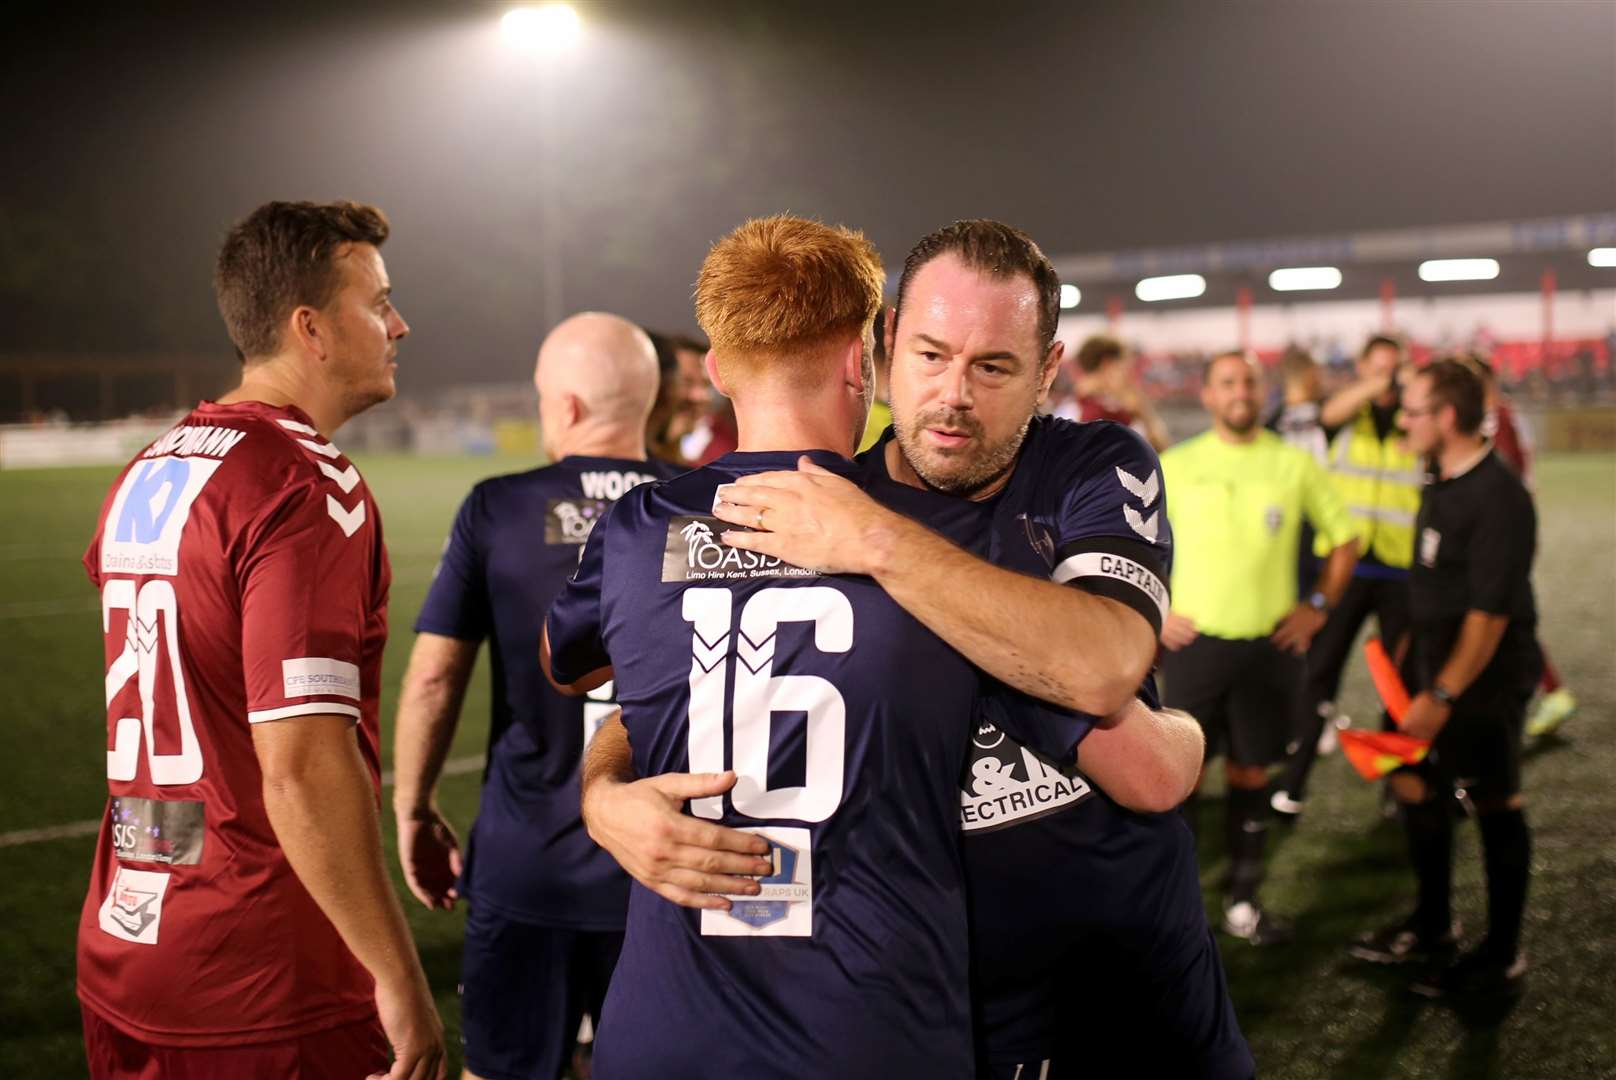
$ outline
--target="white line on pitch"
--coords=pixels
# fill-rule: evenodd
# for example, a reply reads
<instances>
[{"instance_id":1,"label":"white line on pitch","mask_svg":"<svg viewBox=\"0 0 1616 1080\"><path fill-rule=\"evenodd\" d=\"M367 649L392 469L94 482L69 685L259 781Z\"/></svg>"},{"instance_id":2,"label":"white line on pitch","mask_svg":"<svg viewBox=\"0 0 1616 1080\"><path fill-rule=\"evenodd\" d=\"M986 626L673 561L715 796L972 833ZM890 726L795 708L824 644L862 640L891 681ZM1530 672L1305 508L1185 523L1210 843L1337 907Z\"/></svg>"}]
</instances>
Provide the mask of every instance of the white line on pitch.
<instances>
[{"instance_id":1,"label":"white line on pitch","mask_svg":"<svg viewBox=\"0 0 1616 1080\"><path fill-rule=\"evenodd\" d=\"M58 825L0 833L0 848L16 846L39 842L93 835L102 825L101 819L72 822ZM473 755L448 760L443 767L443 776L461 775L480 771L484 763L484 755ZM394 773L390 770L383 773L382 781L384 786L392 786Z\"/></svg>"}]
</instances>

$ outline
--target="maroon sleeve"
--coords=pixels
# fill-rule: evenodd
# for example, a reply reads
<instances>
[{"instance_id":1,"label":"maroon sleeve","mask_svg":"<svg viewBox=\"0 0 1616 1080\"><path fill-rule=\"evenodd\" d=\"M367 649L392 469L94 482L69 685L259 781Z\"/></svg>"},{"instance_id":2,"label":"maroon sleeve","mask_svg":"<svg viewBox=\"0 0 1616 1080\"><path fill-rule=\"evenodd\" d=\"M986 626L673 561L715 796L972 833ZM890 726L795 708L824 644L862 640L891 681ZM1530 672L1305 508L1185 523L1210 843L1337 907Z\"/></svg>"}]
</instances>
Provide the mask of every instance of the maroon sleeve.
<instances>
[{"instance_id":1,"label":"maroon sleeve","mask_svg":"<svg viewBox=\"0 0 1616 1080\"><path fill-rule=\"evenodd\" d=\"M377 533L367 496L338 500L331 485L310 482L289 487L261 517L238 568L242 613L242 656L249 722L257 723L316 713L361 717L361 666Z\"/></svg>"}]
</instances>

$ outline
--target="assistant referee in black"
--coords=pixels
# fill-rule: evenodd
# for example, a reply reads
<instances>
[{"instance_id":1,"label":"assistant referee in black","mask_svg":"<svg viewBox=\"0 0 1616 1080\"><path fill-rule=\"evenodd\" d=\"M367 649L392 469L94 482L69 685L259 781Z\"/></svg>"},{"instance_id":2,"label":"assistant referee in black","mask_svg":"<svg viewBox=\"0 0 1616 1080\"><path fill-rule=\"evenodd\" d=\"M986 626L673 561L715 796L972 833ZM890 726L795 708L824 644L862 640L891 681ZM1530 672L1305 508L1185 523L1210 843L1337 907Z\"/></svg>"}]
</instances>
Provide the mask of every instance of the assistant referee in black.
<instances>
[{"instance_id":1,"label":"assistant referee in black","mask_svg":"<svg viewBox=\"0 0 1616 1080\"><path fill-rule=\"evenodd\" d=\"M1412 987L1425 996L1517 993L1527 965L1519 944L1532 848L1520 790L1522 728L1526 705L1540 674L1530 573L1536 542L1536 516L1530 495L1480 433L1484 412L1484 387L1472 369L1454 360L1438 360L1421 371L1406 388L1400 422L1410 448L1426 460L1431 472L1418 513L1410 584L1412 627L1405 669L1414 698L1404 724L1409 734L1435 741L1425 762L1392 774L1392 790L1404 805L1409 847L1419 887L1417 911L1407 921L1363 937L1351 951L1364 959L1394 963L1425 961L1433 965ZM1456 791L1466 793L1479 822L1488 895L1488 934L1476 947L1454 960L1457 942L1449 908Z\"/></svg>"}]
</instances>

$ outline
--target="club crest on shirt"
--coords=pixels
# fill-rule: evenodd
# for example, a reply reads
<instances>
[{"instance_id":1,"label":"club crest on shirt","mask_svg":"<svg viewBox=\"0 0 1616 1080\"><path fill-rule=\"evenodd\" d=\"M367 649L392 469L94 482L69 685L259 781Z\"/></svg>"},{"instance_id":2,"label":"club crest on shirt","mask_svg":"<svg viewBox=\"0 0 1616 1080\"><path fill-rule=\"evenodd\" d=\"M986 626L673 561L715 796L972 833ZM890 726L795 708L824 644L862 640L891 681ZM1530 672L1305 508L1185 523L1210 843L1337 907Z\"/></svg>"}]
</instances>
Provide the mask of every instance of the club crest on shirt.
<instances>
[{"instance_id":1,"label":"club crest on shirt","mask_svg":"<svg viewBox=\"0 0 1616 1080\"><path fill-rule=\"evenodd\" d=\"M1432 568L1436 565L1441 539L1441 534L1433 528L1427 527L1421 533L1419 543L1419 555L1421 564L1428 568Z\"/></svg>"},{"instance_id":2,"label":"club crest on shirt","mask_svg":"<svg viewBox=\"0 0 1616 1080\"><path fill-rule=\"evenodd\" d=\"M737 528L713 517L675 516L669 523L664 552L661 580L665 582L731 581L764 578L807 578L819 576L817 572L788 564L775 557L724 545L717 537L723 530Z\"/></svg>"},{"instance_id":3,"label":"club crest on shirt","mask_svg":"<svg viewBox=\"0 0 1616 1080\"><path fill-rule=\"evenodd\" d=\"M1053 537L1048 529L1033 519L1031 515L1024 513L1017 515L1029 544L1042 559L1047 567L1055 564L1055 545Z\"/></svg>"},{"instance_id":4,"label":"club crest on shirt","mask_svg":"<svg viewBox=\"0 0 1616 1080\"><path fill-rule=\"evenodd\" d=\"M596 522L604 515L610 504L608 499L583 497L579 498L550 498L546 503L545 526L545 544L582 544L587 540Z\"/></svg>"},{"instance_id":5,"label":"club crest on shirt","mask_svg":"<svg viewBox=\"0 0 1616 1080\"><path fill-rule=\"evenodd\" d=\"M1278 505L1272 505L1266 508L1264 515L1264 522L1270 533L1277 534L1283 525L1284 517L1283 510Z\"/></svg>"},{"instance_id":6,"label":"club crest on shirt","mask_svg":"<svg viewBox=\"0 0 1616 1080\"><path fill-rule=\"evenodd\" d=\"M961 781L961 831L985 832L1041 817L1078 802L1092 794L1092 787L1074 770L1061 770L1008 737L994 723L981 721L973 738L965 775Z\"/></svg>"}]
</instances>

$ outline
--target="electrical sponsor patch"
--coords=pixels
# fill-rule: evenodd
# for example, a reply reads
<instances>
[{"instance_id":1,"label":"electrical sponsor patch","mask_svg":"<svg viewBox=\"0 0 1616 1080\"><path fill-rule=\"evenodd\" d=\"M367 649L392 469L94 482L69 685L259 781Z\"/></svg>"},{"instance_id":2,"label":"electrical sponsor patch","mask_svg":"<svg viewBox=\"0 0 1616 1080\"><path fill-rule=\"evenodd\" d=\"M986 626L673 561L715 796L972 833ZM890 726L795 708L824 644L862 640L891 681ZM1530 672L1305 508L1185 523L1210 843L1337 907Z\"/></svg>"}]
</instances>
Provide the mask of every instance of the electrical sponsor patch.
<instances>
[{"instance_id":1,"label":"electrical sponsor patch","mask_svg":"<svg viewBox=\"0 0 1616 1080\"><path fill-rule=\"evenodd\" d=\"M987 832L1041 817L1081 801L1092 794L1091 785L1073 770L1059 770L1033 751L1018 744L992 723L981 722L974 737L961 787L961 829L966 832Z\"/></svg>"},{"instance_id":2,"label":"electrical sponsor patch","mask_svg":"<svg viewBox=\"0 0 1616 1080\"><path fill-rule=\"evenodd\" d=\"M111 798L109 806L109 828L115 856L122 862L143 862L170 865L198 865L203 852L205 830L204 804L196 801L166 801L127 796Z\"/></svg>"},{"instance_id":3,"label":"electrical sponsor patch","mask_svg":"<svg viewBox=\"0 0 1616 1080\"><path fill-rule=\"evenodd\" d=\"M163 457L141 460L128 470L109 510L100 547L101 572L171 576L177 574L180 539L192 505L221 462L215 459L198 457Z\"/></svg>"},{"instance_id":4,"label":"electrical sponsor patch","mask_svg":"<svg viewBox=\"0 0 1616 1080\"><path fill-rule=\"evenodd\" d=\"M566 544L582 544L587 540L597 521L603 516L610 505L610 500L597 498L551 498L546 502L545 525L545 543L557 545Z\"/></svg>"},{"instance_id":5,"label":"electrical sponsor patch","mask_svg":"<svg viewBox=\"0 0 1616 1080\"><path fill-rule=\"evenodd\" d=\"M819 576L817 572L785 563L776 557L726 546L718 540L718 533L736 527L715 518L678 516L670 521L666 540L661 580L666 583L744 580L763 578L810 578Z\"/></svg>"},{"instance_id":6,"label":"electrical sponsor patch","mask_svg":"<svg viewBox=\"0 0 1616 1080\"><path fill-rule=\"evenodd\" d=\"M136 870L119 866L107 896L99 910L99 925L102 930L115 937L134 943L149 945L157 945L164 896L171 878L170 873Z\"/></svg>"},{"instance_id":7,"label":"electrical sponsor patch","mask_svg":"<svg viewBox=\"0 0 1616 1080\"><path fill-rule=\"evenodd\" d=\"M333 658L319 657L307 657L282 660L283 694L286 698L326 695L344 696L356 700L361 700L359 667L355 664Z\"/></svg>"},{"instance_id":8,"label":"electrical sponsor patch","mask_svg":"<svg viewBox=\"0 0 1616 1080\"><path fill-rule=\"evenodd\" d=\"M705 936L812 936L812 864L811 835L808 829L795 827L753 827L738 830L760 835L769 841L773 872L759 879L761 891L758 896L729 896L731 911L702 910L701 915L701 934Z\"/></svg>"}]
</instances>

